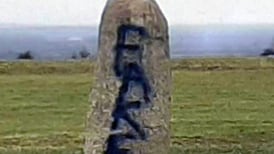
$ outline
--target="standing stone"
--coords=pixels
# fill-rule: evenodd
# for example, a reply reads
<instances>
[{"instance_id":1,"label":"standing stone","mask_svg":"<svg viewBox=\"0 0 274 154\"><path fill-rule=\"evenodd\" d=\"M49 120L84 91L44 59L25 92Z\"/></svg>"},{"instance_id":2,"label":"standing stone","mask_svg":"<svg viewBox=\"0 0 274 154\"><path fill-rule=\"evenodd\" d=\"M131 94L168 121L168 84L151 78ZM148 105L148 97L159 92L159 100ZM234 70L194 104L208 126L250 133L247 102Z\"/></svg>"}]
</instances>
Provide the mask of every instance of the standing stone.
<instances>
[{"instance_id":1,"label":"standing stone","mask_svg":"<svg viewBox=\"0 0 274 154\"><path fill-rule=\"evenodd\" d=\"M169 65L169 44L168 27L167 22L160 9L154 0L108 0L107 4L104 11L100 27L99 44L99 52L97 64L95 71L95 81L93 89L90 96L91 104L91 110L88 114L86 143L85 144L85 154L168 154L170 142L169 125L170 118L171 90L171 73Z\"/></svg>"}]
</instances>

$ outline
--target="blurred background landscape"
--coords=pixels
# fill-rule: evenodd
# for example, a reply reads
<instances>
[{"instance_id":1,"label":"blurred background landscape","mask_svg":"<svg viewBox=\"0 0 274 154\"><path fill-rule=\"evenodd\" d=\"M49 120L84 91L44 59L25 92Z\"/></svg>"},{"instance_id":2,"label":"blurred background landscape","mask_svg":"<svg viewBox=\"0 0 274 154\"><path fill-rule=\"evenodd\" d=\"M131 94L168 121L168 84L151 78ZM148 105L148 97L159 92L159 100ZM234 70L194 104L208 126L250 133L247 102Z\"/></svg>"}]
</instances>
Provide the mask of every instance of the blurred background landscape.
<instances>
[{"instance_id":1,"label":"blurred background landscape","mask_svg":"<svg viewBox=\"0 0 274 154\"><path fill-rule=\"evenodd\" d=\"M171 55L173 59L184 58L215 57L258 57L266 50L274 47L274 25L234 25L195 25L171 26L170 30L171 44ZM97 46L98 30L97 26L29 26L10 24L0 24L0 60L13 60L20 59L18 55L30 52L34 60L43 61L59 61L73 59L80 59L89 57L93 58L96 57L97 51Z\"/></svg>"}]
</instances>

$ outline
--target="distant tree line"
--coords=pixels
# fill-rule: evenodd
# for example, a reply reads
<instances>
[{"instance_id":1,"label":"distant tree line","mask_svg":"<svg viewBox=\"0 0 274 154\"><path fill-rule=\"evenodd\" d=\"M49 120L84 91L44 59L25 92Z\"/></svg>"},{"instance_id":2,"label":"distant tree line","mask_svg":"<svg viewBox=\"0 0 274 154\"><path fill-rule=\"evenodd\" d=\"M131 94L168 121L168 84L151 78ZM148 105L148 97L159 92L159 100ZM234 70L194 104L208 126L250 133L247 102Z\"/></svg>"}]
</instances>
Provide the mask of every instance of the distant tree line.
<instances>
[{"instance_id":1,"label":"distant tree line","mask_svg":"<svg viewBox=\"0 0 274 154\"><path fill-rule=\"evenodd\" d=\"M273 36L272 43L271 47L264 50L263 53L260 54L260 56L264 56L265 57L270 56L274 56L274 38Z\"/></svg>"},{"instance_id":2,"label":"distant tree line","mask_svg":"<svg viewBox=\"0 0 274 154\"><path fill-rule=\"evenodd\" d=\"M17 59L21 59L30 60L34 59L34 58L30 50L27 51L22 53L20 53L17 58Z\"/></svg>"},{"instance_id":3,"label":"distant tree line","mask_svg":"<svg viewBox=\"0 0 274 154\"><path fill-rule=\"evenodd\" d=\"M90 58L90 54L91 55L89 51L85 48L84 48L78 52L74 52L70 58L73 59L86 59ZM18 60L33 60L34 58L32 51L28 50L27 51L20 53L17 57Z\"/></svg>"},{"instance_id":4,"label":"distant tree line","mask_svg":"<svg viewBox=\"0 0 274 154\"><path fill-rule=\"evenodd\" d=\"M269 49L265 49L263 53L261 53L261 56L274 56L274 49L272 48L267 48Z\"/></svg>"},{"instance_id":5,"label":"distant tree line","mask_svg":"<svg viewBox=\"0 0 274 154\"><path fill-rule=\"evenodd\" d=\"M90 57L90 52L86 51L88 50L84 48L85 49L83 49L77 53L73 53L71 57L71 59L86 59Z\"/></svg>"}]
</instances>

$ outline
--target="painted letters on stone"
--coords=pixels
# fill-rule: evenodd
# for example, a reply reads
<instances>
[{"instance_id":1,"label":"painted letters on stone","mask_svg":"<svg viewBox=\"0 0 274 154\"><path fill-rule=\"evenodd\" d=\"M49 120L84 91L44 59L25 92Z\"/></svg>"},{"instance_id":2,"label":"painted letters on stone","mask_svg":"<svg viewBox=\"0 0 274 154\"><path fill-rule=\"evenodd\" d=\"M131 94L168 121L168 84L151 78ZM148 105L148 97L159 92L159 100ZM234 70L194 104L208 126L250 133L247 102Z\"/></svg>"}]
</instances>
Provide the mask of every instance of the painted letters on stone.
<instances>
[{"instance_id":1,"label":"painted letters on stone","mask_svg":"<svg viewBox=\"0 0 274 154\"><path fill-rule=\"evenodd\" d=\"M142 58L143 56L145 39L149 37L144 27L142 27L131 25L121 25L118 29L118 34L117 43L115 49L116 54L114 62L114 69L116 77L122 82L116 102L115 108L112 114L114 121L112 122L111 129L112 134L109 137L107 141L107 149L106 154L123 154L130 153L130 149L125 148L126 144L136 142L140 140L146 141L149 136L147 135L147 131L141 123L137 121L135 117L144 109L151 106L153 93L152 88L147 77L143 68Z\"/></svg>"}]
</instances>

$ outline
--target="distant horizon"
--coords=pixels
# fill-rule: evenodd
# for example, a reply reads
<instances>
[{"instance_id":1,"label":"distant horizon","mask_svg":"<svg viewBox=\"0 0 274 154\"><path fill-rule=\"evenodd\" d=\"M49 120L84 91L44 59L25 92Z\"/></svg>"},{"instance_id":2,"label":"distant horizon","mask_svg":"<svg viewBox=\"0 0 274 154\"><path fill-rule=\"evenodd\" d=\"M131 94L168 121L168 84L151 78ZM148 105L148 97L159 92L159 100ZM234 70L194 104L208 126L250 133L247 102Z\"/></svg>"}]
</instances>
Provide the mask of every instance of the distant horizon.
<instances>
[{"instance_id":1,"label":"distant horizon","mask_svg":"<svg viewBox=\"0 0 274 154\"><path fill-rule=\"evenodd\" d=\"M227 56L245 57L258 56L266 49L270 48L274 41L274 24L251 24L247 25L239 24L233 25L229 24L193 25L177 25L170 25L170 47L172 52L171 56L176 58L179 57L191 57L210 56L214 57ZM46 59L57 60L69 58L77 51L82 50L84 46L89 51L94 54L97 50L98 32L99 27L95 25L78 26L68 25L63 26L59 25L52 26L38 25L30 25L24 26L17 24L7 24L0 26L0 59L16 59L17 54L29 50L33 51L34 57L41 60Z\"/></svg>"}]
</instances>

